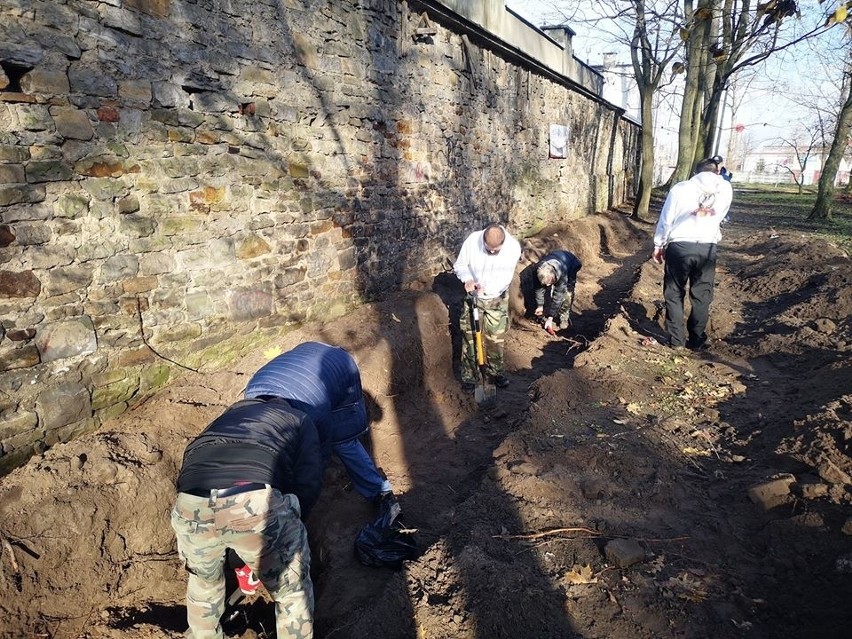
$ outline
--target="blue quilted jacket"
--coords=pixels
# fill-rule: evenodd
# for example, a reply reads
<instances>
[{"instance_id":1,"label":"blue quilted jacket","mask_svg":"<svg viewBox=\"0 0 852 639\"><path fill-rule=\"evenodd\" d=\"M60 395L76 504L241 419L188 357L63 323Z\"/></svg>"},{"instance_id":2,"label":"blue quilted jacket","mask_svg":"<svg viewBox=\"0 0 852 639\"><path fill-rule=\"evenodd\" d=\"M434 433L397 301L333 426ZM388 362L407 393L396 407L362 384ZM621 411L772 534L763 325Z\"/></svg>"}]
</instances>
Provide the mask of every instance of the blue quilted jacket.
<instances>
[{"instance_id":1,"label":"blue quilted jacket","mask_svg":"<svg viewBox=\"0 0 852 639\"><path fill-rule=\"evenodd\" d=\"M293 406L307 414L314 422L318 431L321 445L325 448L357 438L367 431L368 424L359 371L353 357L342 348L316 342L306 342L276 357L256 372L246 387L245 397L250 399L265 396L275 396L287 399Z\"/></svg>"}]
</instances>

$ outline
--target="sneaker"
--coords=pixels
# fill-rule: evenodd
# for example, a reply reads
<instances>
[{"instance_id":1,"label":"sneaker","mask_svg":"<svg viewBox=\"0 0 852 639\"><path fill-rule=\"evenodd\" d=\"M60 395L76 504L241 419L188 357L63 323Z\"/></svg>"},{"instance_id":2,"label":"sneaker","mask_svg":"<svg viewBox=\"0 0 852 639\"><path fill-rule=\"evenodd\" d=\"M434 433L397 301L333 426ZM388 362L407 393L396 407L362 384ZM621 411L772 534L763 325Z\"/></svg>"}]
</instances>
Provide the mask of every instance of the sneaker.
<instances>
[{"instance_id":1,"label":"sneaker","mask_svg":"<svg viewBox=\"0 0 852 639\"><path fill-rule=\"evenodd\" d=\"M510 380L506 375L502 374L498 374L493 377L493 381L497 388L506 388L510 384Z\"/></svg>"},{"instance_id":2,"label":"sneaker","mask_svg":"<svg viewBox=\"0 0 852 639\"><path fill-rule=\"evenodd\" d=\"M261 582L260 580L255 577L251 568L246 565L235 570L239 587L241 592L247 595L255 594Z\"/></svg>"}]
</instances>

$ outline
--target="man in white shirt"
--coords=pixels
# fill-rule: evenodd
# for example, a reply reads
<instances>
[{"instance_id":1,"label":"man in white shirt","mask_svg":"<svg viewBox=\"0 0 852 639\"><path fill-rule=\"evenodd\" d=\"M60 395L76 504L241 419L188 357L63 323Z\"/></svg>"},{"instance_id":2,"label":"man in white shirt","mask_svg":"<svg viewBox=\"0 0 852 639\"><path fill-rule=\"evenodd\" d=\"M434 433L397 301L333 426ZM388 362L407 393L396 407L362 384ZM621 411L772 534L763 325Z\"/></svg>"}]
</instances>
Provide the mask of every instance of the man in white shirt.
<instances>
[{"instance_id":1,"label":"man in white shirt","mask_svg":"<svg viewBox=\"0 0 852 639\"><path fill-rule=\"evenodd\" d=\"M491 224L483 230L471 233L464 242L454 265L454 273L464 284L465 290L473 299L479 310L486 356L487 372L497 387L504 388L510 383L505 373L504 360L504 339L509 326L507 293L521 255L521 245L500 224ZM477 378L477 369L469 311L463 308L460 325L464 338L461 366L462 388L468 392L474 391Z\"/></svg>"},{"instance_id":2,"label":"man in white shirt","mask_svg":"<svg viewBox=\"0 0 852 639\"><path fill-rule=\"evenodd\" d=\"M694 177L672 186L663 206L655 232L653 258L659 264L665 263L663 290L666 309L666 329L669 334L671 348L685 347L696 350L704 347L707 340L706 329L714 289L717 243L721 238L720 225L727 214L732 201L732 185L718 174L718 166L712 157L698 162ZM684 300L688 284L691 308L684 332Z\"/></svg>"}]
</instances>

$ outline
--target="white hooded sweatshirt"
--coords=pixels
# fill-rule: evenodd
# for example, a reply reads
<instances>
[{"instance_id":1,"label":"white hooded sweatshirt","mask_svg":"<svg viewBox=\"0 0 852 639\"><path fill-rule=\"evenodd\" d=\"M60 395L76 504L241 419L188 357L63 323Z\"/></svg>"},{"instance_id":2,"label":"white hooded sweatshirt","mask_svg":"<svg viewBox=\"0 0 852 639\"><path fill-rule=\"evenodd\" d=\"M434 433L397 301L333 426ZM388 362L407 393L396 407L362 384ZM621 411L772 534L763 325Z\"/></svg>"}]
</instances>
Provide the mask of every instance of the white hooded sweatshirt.
<instances>
[{"instance_id":1,"label":"white hooded sweatshirt","mask_svg":"<svg viewBox=\"0 0 852 639\"><path fill-rule=\"evenodd\" d=\"M695 175L688 180L680 182L671 188L660 214L654 237L654 248L663 248L671 242L680 242L717 243L721 238L720 225L728 213L732 200L732 188L730 183L716 173L706 171Z\"/></svg>"}]
</instances>

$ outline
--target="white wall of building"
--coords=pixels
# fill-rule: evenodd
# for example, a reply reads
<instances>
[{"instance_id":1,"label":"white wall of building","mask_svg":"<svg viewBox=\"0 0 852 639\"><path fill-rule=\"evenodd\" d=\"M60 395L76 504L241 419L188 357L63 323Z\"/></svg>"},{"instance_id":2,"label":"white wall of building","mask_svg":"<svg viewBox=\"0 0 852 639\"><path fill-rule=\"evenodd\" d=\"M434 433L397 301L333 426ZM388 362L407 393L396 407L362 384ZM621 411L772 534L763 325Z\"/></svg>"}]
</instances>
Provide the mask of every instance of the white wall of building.
<instances>
[{"instance_id":1,"label":"white wall of building","mask_svg":"<svg viewBox=\"0 0 852 639\"><path fill-rule=\"evenodd\" d=\"M796 151L789 146L766 145L745 154L743 162L742 171L734 177L736 181L753 182L786 183L795 183L804 172L804 185L811 185L817 183L820 177L823 163L828 153L828 149L818 149L812 150L806 161L803 172ZM845 184L849 181L850 167L850 162L848 158L842 158L835 184ZM807 149L799 149L798 154L802 157Z\"/></svg>"}]
</instances>

